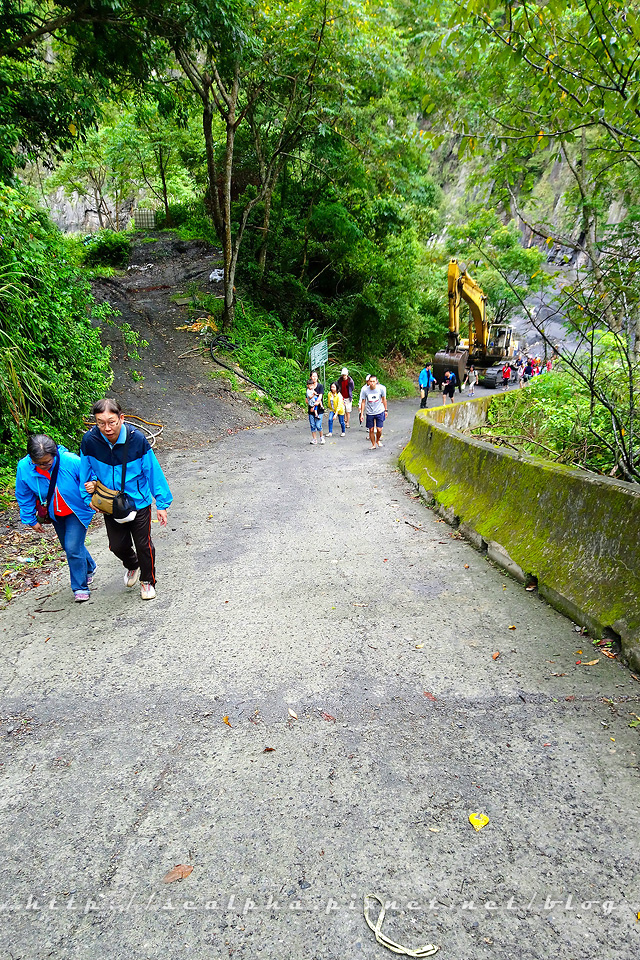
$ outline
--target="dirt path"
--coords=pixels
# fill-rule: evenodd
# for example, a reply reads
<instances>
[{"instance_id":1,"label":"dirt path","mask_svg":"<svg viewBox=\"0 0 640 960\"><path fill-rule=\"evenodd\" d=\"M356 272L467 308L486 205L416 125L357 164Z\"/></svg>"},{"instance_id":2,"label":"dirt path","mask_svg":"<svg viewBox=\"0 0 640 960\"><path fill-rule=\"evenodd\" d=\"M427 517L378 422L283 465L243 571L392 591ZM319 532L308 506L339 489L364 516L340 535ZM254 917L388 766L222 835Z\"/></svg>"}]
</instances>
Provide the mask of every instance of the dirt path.
<instances>
[{"instance_id":1,"label":"dirt path","mask_svg":"<svg viewBox=\"0 0 640 960\"><path fill-rule=\"evenodd\" d=\"M493 567L416 500L394 463L408 437L415 406L391 405L385 449L371 454L358 427L322 447L312 447L301 423L245 431L207 448L162 455L176 498L167 530L154 527L160 580L158 600L146 605L124 587L100 530L93 539L100 572L91 603L75 606L62 573L54 586L32 591L0 615L2 697L1 958L153 958L315 960L390 957L363 923L362 896L373 892L393 902L384 931L412 948L435 942L443 959L630 960L639 954L638 729L628 727L640 710L640 686L621 665L593 654L571 624ZM162 877L177 864L194 865L190 877L167 886ZM477 834L467 819L476 811L491 821Z\"/></svg>"},{"instance_id":2,"label":"dirt path","mask_svg":"<svg viewBox=\"0 0 640 960\"><path fill-rule=\"evenodd\" d=\"M183 241L170 232L138 239L133 246L126 276L95 281L94 294L99 301L106 300L120 313L117 323L128 323L149 345L140 352L140 362L129 359L127 347L117 326L102 325L102 340L111 347L115 378L112 391L127 413L164 424L163 448L191 448L273 419L255 411L241 393L233 393L227 379L210 377L219 368L198 354L188 353L198 342L198 335L178 328L192 322L202 314L184 302L193 288L215 295L221 293L222 284L208 280L213 269L219 262L219 251L202 241ZM144 377L140 383L132 377L132 369Z\"/></svg>"}]
</instances>

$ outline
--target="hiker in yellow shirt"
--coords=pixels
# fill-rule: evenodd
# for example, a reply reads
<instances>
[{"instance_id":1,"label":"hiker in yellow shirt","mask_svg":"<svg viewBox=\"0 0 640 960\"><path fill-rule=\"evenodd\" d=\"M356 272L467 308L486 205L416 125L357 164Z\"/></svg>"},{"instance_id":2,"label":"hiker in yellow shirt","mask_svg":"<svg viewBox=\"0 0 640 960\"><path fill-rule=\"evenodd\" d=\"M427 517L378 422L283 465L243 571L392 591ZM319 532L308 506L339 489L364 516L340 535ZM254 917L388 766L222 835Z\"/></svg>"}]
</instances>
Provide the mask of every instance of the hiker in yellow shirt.
<instances>
[{"instance_id":1,"label":"hiker in yellow shirt","mask_svg":"<svg viewBox=\"0 0 640 960\"><path fill-rule=\"evenodd\" d=\"M329 423L328 436L332 436L334 416L338 416L341 428L341 436L345 437L345 405L342 395L338 392L336 383L332 383L328 396L329 418Z\"/></svg>"}]
</instances>

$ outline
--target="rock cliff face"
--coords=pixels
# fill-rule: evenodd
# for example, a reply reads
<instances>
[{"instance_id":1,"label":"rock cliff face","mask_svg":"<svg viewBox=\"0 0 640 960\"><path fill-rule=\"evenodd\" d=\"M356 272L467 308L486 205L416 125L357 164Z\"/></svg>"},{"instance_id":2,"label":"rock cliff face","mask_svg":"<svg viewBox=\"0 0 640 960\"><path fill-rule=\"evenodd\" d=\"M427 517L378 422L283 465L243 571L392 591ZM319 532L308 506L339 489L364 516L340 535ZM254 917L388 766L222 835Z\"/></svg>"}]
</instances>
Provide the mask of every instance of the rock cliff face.
<instances>
[{"instance_id":1,"label":"rock cliff face","mask_svg":"<svg viewBox=\"0 0 640 960\"><path fill-rule=\"evenodd\" d=\"M98 213L97 204L86 197L73 193L70 197L66 195L63 188L59 188L56 192L45 197L43 201L48 210L52 220L63 232L75 232L92 233L106 227L113 229L125 229L129 224L138 201L138 196L129 198L117 207L109 197L102 200L100 213Z\"/></svg>"},{"instance_id":2,"label":"rock cliff face","mask_svg":"<svg viewBox=\"0 0 640 960\"><path fill-rule=\"evenodd\" d=\"M458 161L458 142L452 142L435 153L432 174L443 190L442 206L443 232L439 239L445 239L448 224L463 223L470 217L469 208L480 204L489 208L498 206L505 222L516 219L521 229L523 244L527 246L537 245L546 252L549 264L567 264L571 267L581 267L584 258L572 248L560 243L547 244L531 230L530 224L545 224L553 234L575 241L580 241L580 221L569 198L576 185L566 160L558 160L549 156L541 156L535 173L536 181L529 197L506 209L493 195L493 181L483 179L484 162L480 159ZM627 210L621 198L616 198L610 204L605 220L608 225L617 224L626 216Z\"/></svg>"}]
</instances>

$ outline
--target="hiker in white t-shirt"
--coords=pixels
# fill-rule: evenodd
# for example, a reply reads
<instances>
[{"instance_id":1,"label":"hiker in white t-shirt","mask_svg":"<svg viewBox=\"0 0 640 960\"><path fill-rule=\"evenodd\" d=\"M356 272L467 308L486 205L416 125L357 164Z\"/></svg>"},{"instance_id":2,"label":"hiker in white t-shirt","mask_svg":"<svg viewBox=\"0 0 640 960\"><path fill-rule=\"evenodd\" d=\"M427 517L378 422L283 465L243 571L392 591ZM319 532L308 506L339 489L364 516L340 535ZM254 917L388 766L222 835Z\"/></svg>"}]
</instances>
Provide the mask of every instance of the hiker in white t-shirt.
<instances>
[{"instance_id":1,"label":"hiker in white t-shirt","mask_svg":"<svg viewBox=\"0 0 640 960\"><path fill-rule=\"evenodd\" d=\"M377 377L371 375L368 382L360 391L360 423L366 413L366 426L369 431L369 437L372 449L382 446L381 440L384 423L388 414L386 394L386 386L378 384Z\"/></svg>"}]
</instances>

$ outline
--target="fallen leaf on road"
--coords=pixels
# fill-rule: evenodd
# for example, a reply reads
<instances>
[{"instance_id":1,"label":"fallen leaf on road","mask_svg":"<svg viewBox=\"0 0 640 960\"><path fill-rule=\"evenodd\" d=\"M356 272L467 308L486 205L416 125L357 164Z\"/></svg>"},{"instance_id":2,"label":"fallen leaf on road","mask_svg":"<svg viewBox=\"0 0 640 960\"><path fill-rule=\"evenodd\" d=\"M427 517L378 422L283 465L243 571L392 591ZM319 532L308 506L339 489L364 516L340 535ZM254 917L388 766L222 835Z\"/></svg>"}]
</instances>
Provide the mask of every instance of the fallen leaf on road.
<instances>
[{"instance_id":1,"label":"fallen leaf on road","mask_svg":"<svg viewBox=\"0 0 640 960\"><path fill-rule=\"evenodd\" d=\"M231 727L230 721L228 716L224 716L223 718L223 722L230 727Z\"/></svg>"},{"instance_id":2,"label":"fallen leaf on road","mask_svg":"<svg viewBox=\"0 0 640 960\"><path fill-rule=\"evenodd\" d=\"M566 696L565 699L567 701L575 701L576 698L575 695L568 695L570 696Z\"/></svg>"},{"instance_id":3,"label":"fallen leaf on road","mask_svg":"<svg viewBox=\"0 0 640 960\"><path fill-rule=\"evenodd\" d=\"M516 626L514 625L510 625L508 629L511 630L516 630Z\"/></svg>"},{"instance_id":4,"label":"fallen leaf on road","mask_svg":"<svg viewBox=\"0 0 640 960\"><path fill-rule=\"evenodd\" d=\"M425 691L424 692L424 696L428 699L435 702L437 700L436 696L429 692Z\"/></svg>"},{"instance_id":5,"label":"fallen leaf on road","mask_svg":"<svg viewBox=\"0 0 640 960\"><path fill-rule=\"evenodd\" d=\"M607 650L601 649L601 653L608 658L613 659L617 659L616 655L613 653Z\"/></svg>"},{"instance_id":6,"label":"fallen leaf on road","mask_svg":"<svg viewBox=\"0 0 640 960\"><path fill-rule=\"evenodd\" d=\"M266 746L268 747L266 747L264 748L263 753L274 752L275 750L275 748Z\"/></svg>"},{"instance_id":7,"label":"fallen leaf on road","mask_svg":"<svg viewBox=\"0 0 640 960\"><path fill-rule=\"evenodd\" d=\"M469 564L465 564L464 567L465 569L469 569Z\"/></svg>"},{"instance_id":8,"label":"fallen leaf on road","mask_svg":"<svg viewBox=\"0 0 640 960\"><path fill-rule=\"evenodd\" d=\"M530 585L525 588L527 592L531 592L535 590L535 585Z\"/></svg>"},{"instance_id":9,"label":"fallen leaf on road","mask_svg":"<svg viewBox=\"0 0 640 960\"><path fill-rule=\"evenodd\" d=\"M440 828L431 827L430 829L429 827L430 832L440 832Z\"/></svg>"},{"instance_id":10,"label":"fallen leaf on road","mask_svg":"<svg viewBox=\"0 0 640 960\"><path fill-rule=\"evenodd\" d=\"M599 663L599 659L595 659L591 661L583 662L582 666L583 665L588 665L590 666L595 665Z\"/></svg>"},{"instance_id":11,"label":"fallen leaf on road","mask_svg":"<svg viewBox=\"0 0 640 960\"><path fill-rule=\"evenodd\" d=\"M290 708L289 707L288 712L289 716L294 719L298 721L298 717L296 713Z\"/></svg>"},{"instance_id":12,"label":"fallen leaf on road","mask_svg":"<svg viewBox=\"0 0 640 960\"><path fill-rule=\"evenodd\" d=\"M550 675L553 677L562 677L566 676L566 673L554 673Z\"/></svg>"},{"instance_id":13,"label":"fallen leaf on road","mask_svg":"<svg viewBox=\"0 0 640 960\"><path fill-rule=\"evenodd\" d=\"M417 649L422 649L424 648L424 644L416 644L415 647Z\"/></svg>"},{"instance_id":14,"label":"fallen leaf on road","mask_svg":"<svg viewBox=\"0 0 640 960\"><path fill-rule=\"evenodd\" d=\"M323 719L327 721L333 722L337 722L335 717L328 713L329 712L321 711L320 714L322 718Z\"/></svg>"},{"instance_id":15,"label":"fallen leaf on road","mask_svg":"<svg viewBox=\"0 0 640 960\"><path fill-rule=\"evenodd\" d=\"M582 655L583 653L584 652L580 649L576 651L577 656L578 655Z\"/></svg>"},{"instance_id":16,"label":"fallen leaf on road","mask_svg":"<svg viewBox=\"0 0 640 960\"><path fill-rule=\"evenodd\" d=\"M469 821L476 831L479 831L489 823L489 818L485 814L479 813L471 813L469 816Z\"/></svg>"},{"instance_id":17,"label":"fallen leaf on road","mask_svg":"<svg viewBox=\"0 0 640 960\"><path fill-rule=\"evenodd\" d=\"M166 873L163 879L163 883L171 883L175 881L184 879L192 873L193 869L193 865L179 864Z\"/></svg>"},{"instance_id":18,"label":"fallen leaf on road","mask_svg":"<svg viewBox=\"0 0 640 960\"><path fill-rule=\"evenodd\" d=\"M500 655L500 651L497 651L492 654L492 658L493 660L497 660L498 659Z\"/></svg>"}]
</instances>

